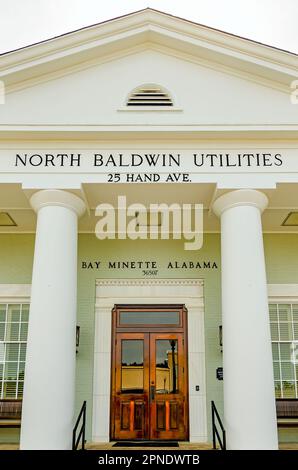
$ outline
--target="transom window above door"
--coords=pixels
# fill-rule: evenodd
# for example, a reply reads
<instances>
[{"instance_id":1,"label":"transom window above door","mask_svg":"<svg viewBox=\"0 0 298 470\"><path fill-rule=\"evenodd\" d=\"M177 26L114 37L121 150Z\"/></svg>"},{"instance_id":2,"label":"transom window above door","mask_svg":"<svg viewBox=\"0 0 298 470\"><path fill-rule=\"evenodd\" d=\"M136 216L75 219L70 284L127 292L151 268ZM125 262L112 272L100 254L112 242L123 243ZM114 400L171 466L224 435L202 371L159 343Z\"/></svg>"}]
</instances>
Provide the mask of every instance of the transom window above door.
<instances>
[{"instance_id":1,"label":"transom window above door","mask_svg":"<svg viewBox=\"0 0 298 470\"><path fill-rule=\"evenodd\" d=\"M118 306L116 324L117 328L129 328L133 327L138 328L142 328L147 326L159 328L162 327L173 327L178 328L182 326L183 319L182 316L183 312L180 306L169 307L165 306L150 306L150 308L143 306Z\"/></svg>"}]
</instances>

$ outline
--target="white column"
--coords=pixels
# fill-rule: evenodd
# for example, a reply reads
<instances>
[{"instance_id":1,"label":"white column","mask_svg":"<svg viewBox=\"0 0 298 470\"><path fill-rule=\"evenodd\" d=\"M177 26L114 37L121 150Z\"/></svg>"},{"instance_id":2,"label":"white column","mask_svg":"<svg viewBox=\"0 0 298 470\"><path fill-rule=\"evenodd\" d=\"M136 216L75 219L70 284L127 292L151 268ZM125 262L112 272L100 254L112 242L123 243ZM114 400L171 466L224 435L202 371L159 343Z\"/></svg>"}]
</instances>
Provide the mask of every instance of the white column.
<instances>
[{"instance_id":1,"label":"white column","mask_svg":"<svg viewBox=\"0 0 298 470\"><path fill-rule=\"evenodd\" d=\"M85 211L85 205L80 198L68 192L57 190L42 190L32 196L30 202L37 214L37 223L33 269L30 313L26 360L21 433L21 449L71 449L75 390L75 361L76 355L75 344L77 288L77 218Z\"/></svg>"},{"instance_id":2,"label":"white column","mask_svg":"<svg viewBox=\"0 0 298 470\"><path fill-rule=\"evenodd\" d=\"M262 233L261 214L268 204L267 195L255 190L237 190L225 194L217 199L213 206L213 210L221 219L222 299L223 349L224 387L224 420L226 429L228 449L277 449L278 445L273 372L265 263Z\"/></svg>"}]
</instances>

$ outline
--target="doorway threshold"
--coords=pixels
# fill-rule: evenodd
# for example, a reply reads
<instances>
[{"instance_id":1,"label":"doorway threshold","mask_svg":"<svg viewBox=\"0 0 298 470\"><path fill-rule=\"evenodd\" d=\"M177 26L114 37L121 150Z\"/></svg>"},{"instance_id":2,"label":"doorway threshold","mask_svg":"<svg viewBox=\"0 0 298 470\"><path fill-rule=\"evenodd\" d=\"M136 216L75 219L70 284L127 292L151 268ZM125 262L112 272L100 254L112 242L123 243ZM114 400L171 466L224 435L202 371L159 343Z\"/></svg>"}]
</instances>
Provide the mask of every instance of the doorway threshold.
<instances>
[{"instance_id":1,"label":"doorway threshold","mask_svg":"<svg viewBox=\"0 0 298 470\"><path fill-rule=\"evenodd\" d=\"M179 447L179 443L176 441L118 441L114 443L112 447L142 447L140 448L149 447Z\"/></svg>"}]
</instances>

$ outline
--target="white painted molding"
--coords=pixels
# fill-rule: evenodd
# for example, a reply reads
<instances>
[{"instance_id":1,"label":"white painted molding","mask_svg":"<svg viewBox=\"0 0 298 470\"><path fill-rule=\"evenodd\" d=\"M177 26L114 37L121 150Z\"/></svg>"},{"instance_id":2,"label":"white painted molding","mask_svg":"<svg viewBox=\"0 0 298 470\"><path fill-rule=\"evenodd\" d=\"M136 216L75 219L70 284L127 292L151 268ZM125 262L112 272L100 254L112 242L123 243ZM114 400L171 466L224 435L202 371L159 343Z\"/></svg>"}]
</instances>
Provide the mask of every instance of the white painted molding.
<instances>
[{"instance_id":1,"label":"white painted molding","mask_svg":"<svg viewBox=\"0 0 298 470\"><path fill-rule=\"evenodd\" d=\"M145 9L125 16L107 21L49 40L3 55L0 74L9 76L10 81L14 84L28 81L28 69L33 69L32 78L43 75L47 64L51 62L53 71L57 70L57 63L63 59L65 64L72 64L83 63L82 53L86 60L91 60L98 56L103 56L110 52L115 53L128 47L131 48L148 41L148 33L152 42L167 46L170 39L177 52L182 49L194 57L207 56L217 63L223 62L239 70L243 70L254 75L286 85L296 77L297 63L297 55L214 29L149 9Z\"/></svg>"},{"instance_id":2,"label":"white painted molding","mask_svg":"<svg viewBox=\"0 0 298 470\"><path fill-rule=\"evenodd\" d=\"M37 213L41 208L49 206L58 206L66 208L75 212L75 214L79 217L83 214L86 208L83 200L74 194L65 191L54 189L44 189L46 190L41 190L33 194L30 199L30 204Z\"/></svg>"},{"instance_id":3,"label":"white painted molding","mask_svg":"<svg viewBox=\"0 0 298 470\"><path fill-rule=\"evenodd\" d=\"M268 293L269 301L294 302L298 301L298 284L268 284Z\"/></svg>"},{"instance_id":4,"label":"white painted molding","mask_svg":"<svg viewBox=\"0 0 298 470\"><path fill-rule=\"evenodd\" d=\"M204 279L96 279L96 286L155 286L153 285L162 286L182 286L180 285L187 286L204 286Z\"/></svg>"},{"instance_id":5,"label":"white painted molding","mask_svg":"<svg viewBox=\"0 0 298 470\"><path fill-rule=\"evenodd\" d=\"M262 213L268 205L268 197L262 192L250 189L240 189L226 193L215 200L213 204L213 210L216 215L220 217L223 213L225 211L232 208L242 206L252 206L258 208Z\"/></svg>"},{"instance_id":6,"label":"white painted molding","mask_svg":"<svg viewBox=\"0 0 298 470\"><path fill-rule=\"evenodd\" d=\"M29 301L31 294L31 284L0 284L0 301L4 302L5 300L6 302L13 301Z\"/></svg>"},{"instance_id":7,"label":"white painted molding","mask_svg":"<svg viewBox=\"0 0 298 470\"><path fill-rule=\"evenodd\" d=\"M166 108L168 107L154 106L137 106L135 107L131 106L129 107L125 107L119 108L118 107L117 112L131 112L135 113L152 112L166 112L170 113L177 112L183 112L183 108L172 107Z\"/></svg>"},{"instance_id":8,"label":"white painted molding","mask_svg":"<svg viewBox=\"0 0 298 470\"><path fill-rule=\"evenodd\" d=\"M205 282L201 279L96 279L95 327L94 356L93 397L92 440L96 442L109 442L110 412L111 337L112 324L111 319L112 310L115 304L152 304L156 303L163 304L185 304L188 311L188 331L189 401L190 441L195 442L207 442L206 376L205 359L204 301L204 294L203 287ZM195 384L200 384L200 391L195 391Z\"/></svg>"}]
</instances>

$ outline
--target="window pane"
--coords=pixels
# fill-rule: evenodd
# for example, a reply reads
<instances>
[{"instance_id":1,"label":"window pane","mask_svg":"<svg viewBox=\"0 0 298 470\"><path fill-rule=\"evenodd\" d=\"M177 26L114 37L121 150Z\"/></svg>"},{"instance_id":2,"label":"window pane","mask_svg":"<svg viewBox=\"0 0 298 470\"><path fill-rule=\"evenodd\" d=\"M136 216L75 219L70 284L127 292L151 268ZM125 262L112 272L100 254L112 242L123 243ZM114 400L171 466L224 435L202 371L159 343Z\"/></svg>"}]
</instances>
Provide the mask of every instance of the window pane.
<instances>
[{"instance_id":1,"label":"window pane","mask_svg":"<svg viewBox=\"0 0 298 470\"><path fill-rule=\"evenodd\" d=\"M287 381L283 381L282 384L283 394L283 398L295 398L295 386L294 382Z\"/></svg>"},{"instance_id":2,"label":"window pane","mask_svg":"<svg viewBox=\"0 0 298 470\"><path fill-rule=\"evenodd\" d=\"M178 344L177 340L156 340L156 393L178 393Z\"/></svg>"},{"instance_id":3,"label":"window pane","mask_svg":"<svg viewBox=\"0 0 298 470\"><path fill-rule=\"evenodd\" d=\"M279 321L282 322L291 322L292 320L291 309L291 305L289 304L280 304L278 305L279 317Z\"/></svg>"},{"instance_id":4,"label":"window pane","mask_svg":"<svg viewBox=\"0 0 298 470\"><path fill-rule=\"evenodd\" d=\"M135 311L120 311L120 324L151 324L149 325L158 324L173 324L178 325L180 317L179 311L145 311L141 312Z\"/></svg>"},{"instance_id":5,"label":"window pane","mask_svg":"<svg viewBox=\"0 0 298 470\"><path fill-rule=\"evenodd\" d=\"M21 323L20 330L20 341L25 341L27 340L28 328L28 323Z\"/></svg>"},{"instance_id":6,"label":"window pane","mask_svg":"<svg viewBox=\"0 0 298 470\"><path fill-rule=\"evenodd\" d=\"M290 362L283 362L281 363L281 367L282 379L285 380L294 380L294 365Z\"/></svg>"},{"instance_id":7,"label":"window pane","mask_svg":"<svg viewBox=\"0 0 298 470\"><path fill-rule=\"evenodd\" d=\"M272 343L272 350L273 360L275 361L279 361L279 347L278 343Z\"/></svg>"},{"instance_id":8,"label":"window pane","mask_svg":"<svg viewBox=\"0 0 298 470\"><path fill-rule=\"evenodd\" d=\"M144 370L143 347L143 340L122 340L121 344L122 348L121 373L121 391L125 393L143 393L143 378Z\"/></svg>"},{"instance_id":9,"label":"window pane","mask_svg":"<svg viewBox=\"0 0 298 470\"><path fill-rule=\"evenodd\" d=\"M20 305L18 304L16 305L9 305L8 308L8 312L7 321L10 322L19 322L20 320Z\"/></svg>"},{"instance_id":10,"label":"window pane","mask_svg":"<svg viewBox=\"0 0 298 470\"><path fill-rule=\"evenodd\" d=\"M25 361L26 353L26 349L27 345L25 344L21 344L20 347L20 361Z\"/></svg>"},{"instance_id":11,"label":"window pane","mask_svg":"<svg viewBox=\"0 0 298 470\"><path fill-rule=\"evenodd\" d=\"M280 382L275 382L275 394L276 398L281 398L281 387Z\"/></svg>"},{"instance_id":12,"label":"window pane","mask_svg":"<svg viewBox=\"0 0 298 470\"><path fill-rule=\"evenodd\" d=\"M6 334L6 341L19 341L19 330L20 324L18 323L7 323Z\"/></svg>"},{"instance_id":13,"label":"window pane","mask_svg":"<svg viewBox=\"0 0 298 470\"><path fill-rule=\"evenodd\" d=\"M273 363L274 373L274 379L276 380L280 380L280 369L279 362L275 362Z\"/></svg>"},{"instance_id":14,"label":"window pane","mask_svg":"<svg viewBox=\"0 0 298 470\"><path fill-rule=\"evenodd\" d=\"M5 322L6 320L6 304L0 304L0 322Z\"/></svg>"},{"instance_id":15,"label":"window pane","mask_svg":"<svg viewBox=\"0 0 298 470\"><path fill-rule=\"evenodd\" d=\"M271 340L273 341L277 341L279 340L278 331L278 325L273 323L270 324L271 334Z\"/></svg>"},{"instance_id":16,"label":"window pane","mask_svg":"<svg viewBox=\"0 0 298 470\"><path fill-rule=\"evenodd\" d=\"M19 357L19 344L7 344L6 347L6 361L18 361Z\"/></svg>"},{"instance_id":17,"label":"window pane","mask_svg":"<svg viewBox=\"0 0 298 470\"><path fill-rule=\"evenodd\" d=\"M298 322L298 304L293 304L292 306L293 316L293 320L294 322Z\"/></svg>"},{"instance_id":18,"label":"window pane","mask_svg":"<svg viewBox=\"0 0 298 470\"><path fill-rule=\"evenodd\" d=\"M279 324L280 334L280 340L283 341L293 340L292 324L290 323L281 323Z\"/></svg>"},{"instance_id":19,"label":"window pane","mask_svg":"<svg viewBox=\"0 0 298 470\"><path fill-rule=\"evenodd\" d=\"M4 341L5 329L5 323L0 323L0 341Z\"/></svg>"},{"instance_id":20,"label":"window pane","mask_svg":"<svg viewBox=\"0 0 298 470\"><path fill-rule=\"evenodd\" d=\"M271 329L275 338L277 333L276 329L276 325L278 325L279 333L279 339L275 339L279 342L272 343L273 364L274 372L274 376L276 383L276 396L279 397L278 380L281 379L281 398L298 398L297 389L294 389L298 379L298 304L278 304L277 306L278 320L277 324L271 323ZM271 304L269 306L271 322L275 317L275 304Z\"/></svg>"},{"instance_id":21,"label":"window pane","mask_svg":"<svg viewBox=\"0 0 298 470\"><path fill-rule=\"evenodd\" d=\"M23 397L23 393L24 383L22 382L18 382L18 385L17 398L21 398Z\"/></svg>"},{"instance_id":22,"label":"window pane","mask_svg":"<svg viewBox=\"0 0 298 470\"><path fill-rule=\"evenodd\" d=\"M9 399L22 398L23 392L24 373L25 365L26 345L28 324L29 304L0 304L0 398ZM21 345L20 341L25 341Z\"/></svg>"},{"instance_id":23,"label":"window pane","mask_svg":"<svg viewBox=\"0 0 298 470\"><path fill-rule=\"evenodd\" d=\"M291 360L294 364L298 364L298 343L293 342L291 345Z\"/></svg>"},{"instance_id":24,"label":"window pane","mask_svg":"<svg viewBox=\"0 0 298 470\"><path fill-rule=\"evenodd\" d=\"M24 322L28 322L29 318L29 304L23 304L22 306L21 321Z\"/></svg>"},{"instance_id":25,"label":"window pane","mask_svg":"<svg viewBox=\"0 0 298 470\"><path fill-rule=\"evenodd\" d=\"M3 362L5 359L5 345L4 343L0 343L0 362Z\"/></svg>"},{"instance_id":26,"label":"window pane","mask_svg":"<svg viewBox=\"0 0 298 470\"><path fill-rule=\"evenodd\" d=\"M4 390L3 392L4 398L16 398L16 382L4 382L3 386Z\"/></svg>"},{"instance_id":27,"label":"window pane","mask_svg":"<svg viewBox=\"0 0 298 470\"><path fill-rule=\"evenodd\" d=\"M291 344L289 343L280 343L280 357L282 361L289 360L291 360Z\"/></svg>"},{"instance_id":28,"label":"window pane","mask_svg":"<svg viewBox=\"0 0 298 470\"><path fill-rule=\"evenodd\" d=\"M270 321L272 322L276 322L278 321L277 312L277 304L269 304L269 311Z\"/></svg>"},{"instance_id":29,"label":"window pane","mask_svg":"<svg viewBox=\"0 0 298 470\"><path fill-rule=\"evenodd\" d=\"M7 380L17 380L17 375L18 363L16 362L7 362L5 365L4 379Z\"/></svg>"},{"instance_id":30,"label":"window pane","mask_svg":"<svg viewBox=\"0 0 298 470\"><path fill-rule=\"evenodd\" d=\"M18 380L24 380L24 378L25 364L26 363L23 362L19 363L19 367Z\"/></svg>"}]
</instances>

